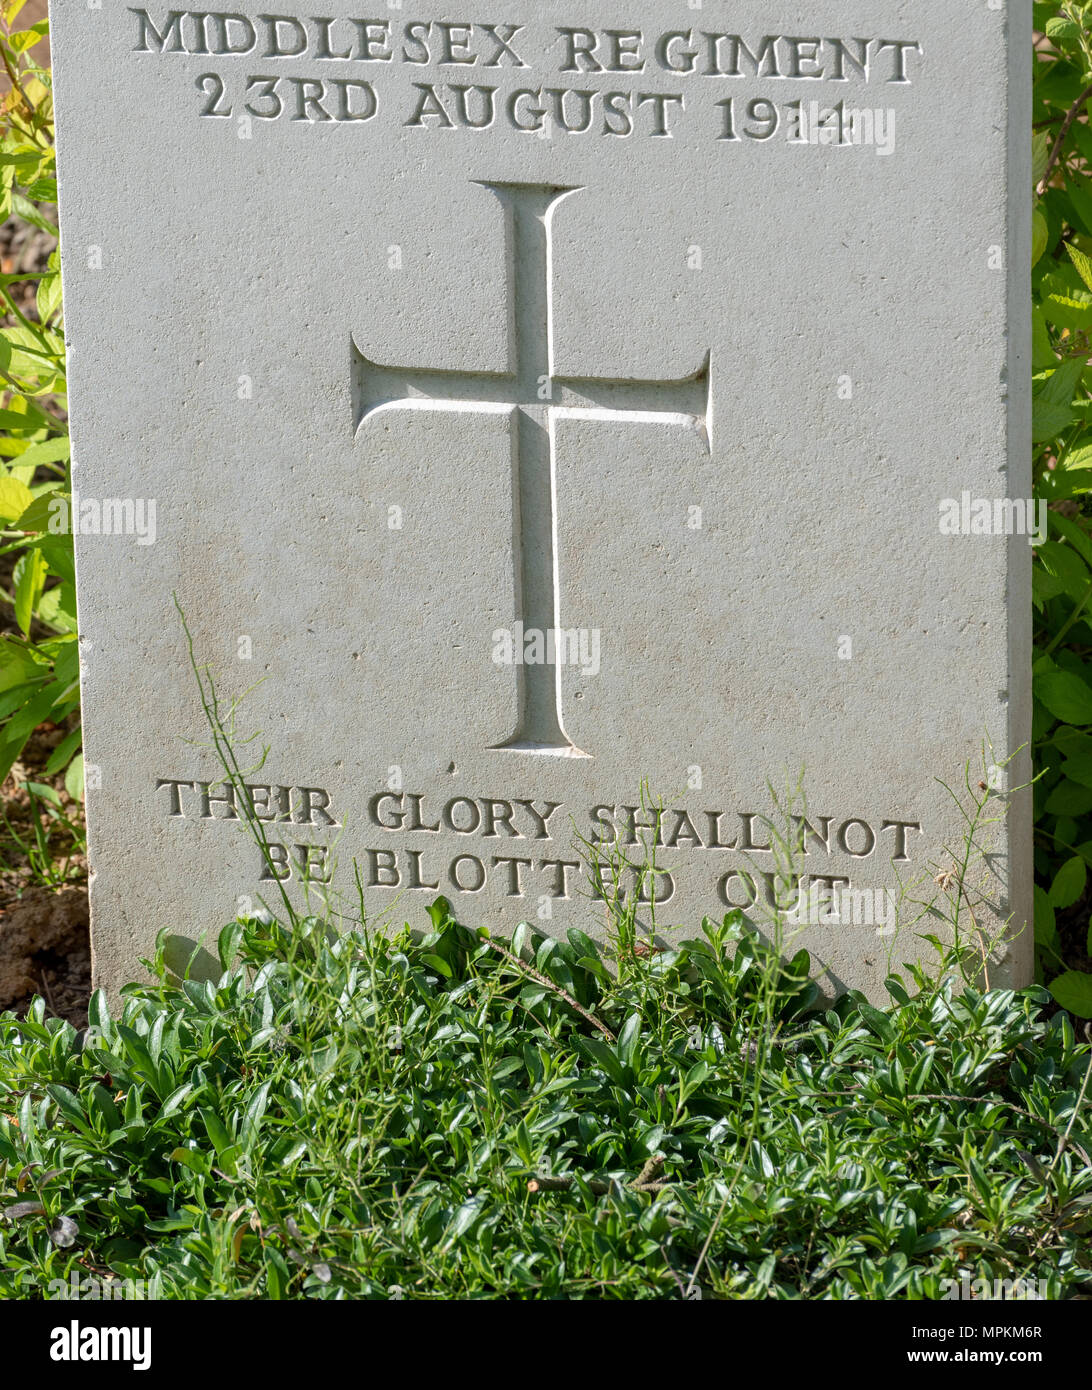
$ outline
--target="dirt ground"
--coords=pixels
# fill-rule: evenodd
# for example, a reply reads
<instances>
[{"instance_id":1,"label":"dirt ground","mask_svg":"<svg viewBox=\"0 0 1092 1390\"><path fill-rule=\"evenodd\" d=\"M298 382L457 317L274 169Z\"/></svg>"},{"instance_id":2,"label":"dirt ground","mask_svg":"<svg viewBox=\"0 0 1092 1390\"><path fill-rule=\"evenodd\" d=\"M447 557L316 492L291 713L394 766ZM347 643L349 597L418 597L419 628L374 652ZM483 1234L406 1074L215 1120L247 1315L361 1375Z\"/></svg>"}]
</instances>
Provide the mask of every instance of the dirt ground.
<instances>
[{"instance_id":1,"label":"dirt ground","mask_svg":"<svg viewBox=\"0 0 1092 1390\"><path fill-rule=\"evenodd\" d=\"M47 0L29 0L18 16L18 25L22 28L29 28L47 16Z\"/></svg>"},{"instance_id":2,"label":"dirt ground","mask_svg":"<svg viewBox=\"0 0 1092 1390\"><path fill-rule=\"evenodd\" d=\"M42 995L51 1013L68 1019L78 1027L86 1026L86 1007L91 988L87 869L82 843L83 809L64 792L63 777L47 777L43 770L51 752L67 731L47 726L37 731L0 791L0 1009L22 1013L34 995ZM53 787L62 802L63 817L50 815L49 808L26 791L27 781ZM48 883L42 869L48 861Z\"/></svg>"},{"instance_id":3,"label":"dirt ground","mask_svg":"<svg viewBox=\"0 0 1092 1390\"><path fill-rule=\"evenodd\" d=\"M47 1014L65 1018L79 1029L87 1025L87 1004L90 993L91 967L86 884L59 889L28 888L21 898L0 910L0 1011L10 1009L22 1016L34 995L41 995L47 1003Z\"/></svg>"}]
</instances>

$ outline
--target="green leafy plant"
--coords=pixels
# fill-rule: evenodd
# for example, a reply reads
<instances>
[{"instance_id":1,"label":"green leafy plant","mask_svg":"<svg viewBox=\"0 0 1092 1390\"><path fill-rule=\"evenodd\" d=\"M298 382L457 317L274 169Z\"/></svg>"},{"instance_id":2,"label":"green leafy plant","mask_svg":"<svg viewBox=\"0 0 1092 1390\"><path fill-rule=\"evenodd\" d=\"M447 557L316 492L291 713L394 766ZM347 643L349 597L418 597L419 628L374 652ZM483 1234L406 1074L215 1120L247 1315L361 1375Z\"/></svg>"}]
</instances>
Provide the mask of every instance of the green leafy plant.
<instances>
[{"instance_id":1,"label":"green leafy plant","mask_svg":"<svg viewBox=\"0 0 1092 1390\"><path fill-rule=\"evenodd\" d=\"M1088 869L1092 864L1092 678L1088 660L1092 645L1092 395L1089 362L1092 345L1092 133L1086 110L1092 95L1092 3L1036 3L1035 22L1042 36L1037 48L1034 120L1033 309L1034 475L1037 498L1050 505L1048 539L1037 547L1034 567L1035 659L1034 749L1036 766L1036 937L1043 972L1057 1001L1081 1017L1092 1018L1092 933L1089 929Z\"/></svg>"},{"instance_id":2,"label":"green leafy plant","mask_svg":"<svg viewBox=\"0 0 1092 1390\"><path fill-rule=\"evenodd\" d=\"M799 991L771 999L761 982L782 969L761 937L733 912L675 950L610 962L579 930L557 942L523 925L511 942L460 927L440 899L424 939L332 930L318 919L233 922L220 936L218 979L167 981L162 953L151 963L162 983L129 991L119 1014L96 995L84 1034L45 1014L40 1000L24 1021L0 1017L0 1297L61 1297L73 1279L142 1280L164 1298L945 1298L963 1280L1036 1280L1040 1297L1061 1298L1089 1287L1092 1184L1088 1049L1064 1013L1044 1019L1045 990L976 992L947 974L891 976L887 1011L854 994L826 1013L801 1015Z\"/></svg>"},{"instance_id":3,"label":"green leafy plant","mask_svg":"<svg viewBox=\"0 0 1092 1390\"><path fill-rule=\"evenodd\" d=\"M69 450L59 256L54 208L57 200L53 139L51 77L32 55L48 34L47 20L22 30L15 28L24 0L13 0L3 8L0 60L10 85L0 102L0 220L10 219L43 235L51 246L46 267L0 274L0 311L6 316L0 337L0 555L14 559L10 592L0 591L13 616L16 630L0 636L0 780L6 777L35 728L46 720L63 727L79 709L75 584L71 530L67 523ZM77 726L55 749L45 770L49 775L66 770L67 791L77 798L82 795L81 733Z\"/></svg>"},{"instance_id":4,"label":"green leafy plant","mask_svg":"<svg viewBox=\"0 0 1092 1390\"><path fill-rule=\"evenodd\" d=\"M5 833L0 840L0 867L9 868L9 858L24 862L32 882L55 889L82 875L81 855L84 847L83 829L67 811L57 790L48 784L28 780L23 788L27 800L28 826L18 827L6 811L0 810Z\"/></svg>"}]
</instances>

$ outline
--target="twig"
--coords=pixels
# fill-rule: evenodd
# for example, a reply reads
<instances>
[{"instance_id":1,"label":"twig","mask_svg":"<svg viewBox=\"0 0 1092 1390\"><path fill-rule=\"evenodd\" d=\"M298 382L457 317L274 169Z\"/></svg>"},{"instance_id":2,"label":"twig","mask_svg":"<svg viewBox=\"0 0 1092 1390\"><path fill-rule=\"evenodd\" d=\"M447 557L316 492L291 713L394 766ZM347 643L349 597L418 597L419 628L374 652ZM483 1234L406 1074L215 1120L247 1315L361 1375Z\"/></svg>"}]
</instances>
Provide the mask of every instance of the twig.
<instances>
[{"instance_id":1,"label":"twig","mask_svg":"<svg viewBox=\"0 0 1092 1390\"><path fill-rule=\"evenodd\" d=\"M673 1186L671 1180L655 1181L655 1175L662 1169L666 1159L664 1154L656 1154L647 1161L636 1179L627 1186L629 1191L654 1193L669 1189ZM528 1181L527 1188L529 1193L567 1190L573 1186L579 1174L568 1174L557 1176L540 1176ZM597 1179L585 1179L586 1184L594 1194L603 1195L610 1193L616 1184Z\"/></svg>"},{"instance_id":2,"label":"twig","mask_svg":"<svg viewBox=\"0 0 1092 1390\"><path fill-rule=\"evenodd\" d=\"M528 1181L527 1191L533 1194L542 1191L556 1191L567 1190L573 1186L574 1176L549 1177L541 1176ZM673 1184L669 1181L642 1184L630 1184L628 1190L636 1192L658 1192L672 1188ZM605 1195L610 1193L615 1185L598 1179L586 1179L586 1185L595 1195Z\"/></svg>"},{"instance_id":3,"label":"twig","mask_svg":"<svg viewBox=\"0 0 1092 1390\"><path fill-rule=\"evenodd\" d=\"M1069 131L1092 94L1092 85L1089 85L1080 95L1065 117L1054 145L1051 150L1046 169L1036 191L1039 197L1043 196L1060 157L1061 151Z\"/></svg>"},{"instance_id":4,"label":"twig","mask_svg":"<svg viewBox=\"0 0 1092 1390\"><path fill-rule=\"evenodd\" d=\"M666 1156L662 1154L657 1154L649 1157L633 1185L636 1189L646 1185L653 1180L663 1167L666 1161Z\"/></svg>"},{"instance_id":5,"label":"twig","mask_svg":"<svg viewBox=\"0 0 1092 1390\"><path fill-rule=\"evenodd\" d=\"M569 992L499 943L491 939L482 937L483 943L541 984L561 997L578 1013L598 1030L612 1043L617 1041L616 1035L602 1022L581 1005Z\"/></svg>"},{"instance_id":6,"label":"twig","mask_svg":"<svg viewBox=\"0 0 1092 1390\"><path fill-rule=\"evenodd\" d=\"M7 72L10 81L13 87L18 93L24 105L31 114L32 121L37 115L37 109L26 93L12 64L5 47L0 45L0 57Z\"/></svg>"},{"instance_id":7,"label":"twig","mask_svg":"<svg viewBox=\"0 0 1092 1390\"><path fill-rule=\"evenodd\" d=\"M663 1255L665 1264L669 1272L675 1281L681 1295L684 1300L688 1297L686 1287L667 1254L666 1250L661 1245L661 1254Z\"/></svg>"}]
</instances>

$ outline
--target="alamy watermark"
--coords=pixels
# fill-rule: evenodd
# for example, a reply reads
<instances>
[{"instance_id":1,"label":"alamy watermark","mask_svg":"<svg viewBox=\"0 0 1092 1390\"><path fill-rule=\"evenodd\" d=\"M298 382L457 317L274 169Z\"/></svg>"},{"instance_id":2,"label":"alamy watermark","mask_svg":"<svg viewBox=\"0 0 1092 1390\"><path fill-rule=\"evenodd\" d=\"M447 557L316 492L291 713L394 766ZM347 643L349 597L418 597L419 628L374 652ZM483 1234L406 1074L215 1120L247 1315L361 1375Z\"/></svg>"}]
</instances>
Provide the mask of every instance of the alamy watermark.
<instances>
[{"instance_id":1,"label":"alamy watermark","mask_svg":"<svg viewBox=\"0 0 1092 1390\"><path fill-rule=\"evenodd\" d=\"M118 1362L130 1362L133 1370L142 1371L149 1369L151 1364L151 1327L136 1327L82 1326L76 1319L67 1325L53 1328L50 1337L50 1358L54 1361L93 1362L105 1361Z\"/></svg>"},{"instance_id":2,"label":"alamy watermark","mask_svg":"<svg viewBox=\"0 0 1092 1390\"><path fill-rule=\"evenodd\" d=\"M156 541L156 498L104 498L82 497L74 490L70 499L61 495L52 496L48 506L49 516L47 527L50 534L97 535L120 535L135 536L137 545L148 546Z\"/></svg>"},{"instance_id":3,"label":"alamy watermark","mask_svg":"<svg viewBox=\"0 0 1092 1390\"><path fill-rule=\"evenodd\" d=\"M801 102L795 128L790 134L791 142L818 146L841 147L872 147L880 157L893 155L896 145L896 111L890 108L847 109L841 104L831 107L823 107L817 100L809 103Z\"/></svg>"},{"instance_id":4,"label":"alamy watermark","mask_svg":"<svg viewBox=\"0 0 1092 1390\"><path fill-rule=\"evenodd\" d=\"M1026 536L1032 546L1041 545L1048 537L1048 503L1044 500L1012 498L976 498L964 489L959 499L951 498L942 499L939 505L939 527L941 535Z\"/></svg>"},{"instance_id":5,"label":"alamy watermark","mask_svg":"<svg viewBox=\"0 0 1092 1390\"><path fill-rule=\"evenodd\" d=\"M123 1278L103 1279L93 1275L81 1275L73 1269L68 1279L53 1279L46 1286L48 1300L79 1301L141 1301L156 1300L162 1297L158 1276L154 1276L151 1281Z\"/></svg>"},{"instance_id":6,"label":"alamy watermark","mask_svg":"<svg viewBox=\"0 0 1092 1390\"><path fill-rule=\"evenodd\" d=\"M968 1273L964 1273L959 1280L947 1279L941 1280L942 1298L947 1301L968 1301L972 1300L989 1301L1042 1301L1048 1298L1045 1284L1036 1278L996 1279L990 1280L983 1278L972 1279Z\"/></svg>"},{"instance_id":7,"label":"alamy watermark","mask_svg":"<svg viewBox=\"0 0 1092 1390\"><path fill-rule=\"evenodd\" d=\"M797 890L797 900L784 914L787 922L793 927L816 926L873 926L877 936L893 936L897 927L897 899L889 889L872 889L832 888L814 880L806 890L801 884Z\"/></svg>"},{"instance_id":8,"label":"alamy watermark","mask_svg":"<svg viewBox=\"0 0 1092 1390\"><path fill-rule=\"evenodd\" d=\"M586 676L594 676L599 673L601 664L601 642L599 629L525 628L523 622L516 622L511 629L497 629L492 634L492 661L499 666L543 665L579 667Z\"/></svg>"}]
</instances>

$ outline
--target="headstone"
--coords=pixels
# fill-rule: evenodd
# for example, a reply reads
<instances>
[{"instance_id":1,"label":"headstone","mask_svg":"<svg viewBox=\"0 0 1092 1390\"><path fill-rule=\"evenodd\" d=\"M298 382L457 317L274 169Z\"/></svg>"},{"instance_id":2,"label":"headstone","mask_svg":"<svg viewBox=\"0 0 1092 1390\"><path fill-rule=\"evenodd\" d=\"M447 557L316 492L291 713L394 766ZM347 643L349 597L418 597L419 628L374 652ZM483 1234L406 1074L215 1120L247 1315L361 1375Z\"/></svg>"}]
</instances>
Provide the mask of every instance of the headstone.
<instances>
[{"instance_id":1,"label":"headstone","mask_svg":"<svg viewBox=\"0 0 1092 1390\"><path fill-rule=\"evenodd\" d=\"M1030 7L1021 3L863 0L573 0L547 6L491 0L465 13L427 0L372 5L329 0L320 15L70 3L54 12L61 198L97 983L116 990L165 929L179 949L239 914L320 898L376 924L428 926L427 905L444 894L467 926L604 932L606 895L635 888L637 873L591 870L610 841L636 859L660 804L656 875L637 916L663 945L697 934L702 917L801 891L787 949L809 948L827 990L858 986L879 999L889 967L928 953L915 934L944 927L912 902L958 899L969 936L1011 933L991 954L991 983L1026 981L1031 870L1027 774L1030 630L1028 328ZM226 786L203 713L179 609L240 736L238 784ZM991 792L962 894L953 873L969 796ZM795 869L776 854L778 833L801 836ZM249 811L269 838L268 860L245 830Z\"/></svg>"}]
</instances>

